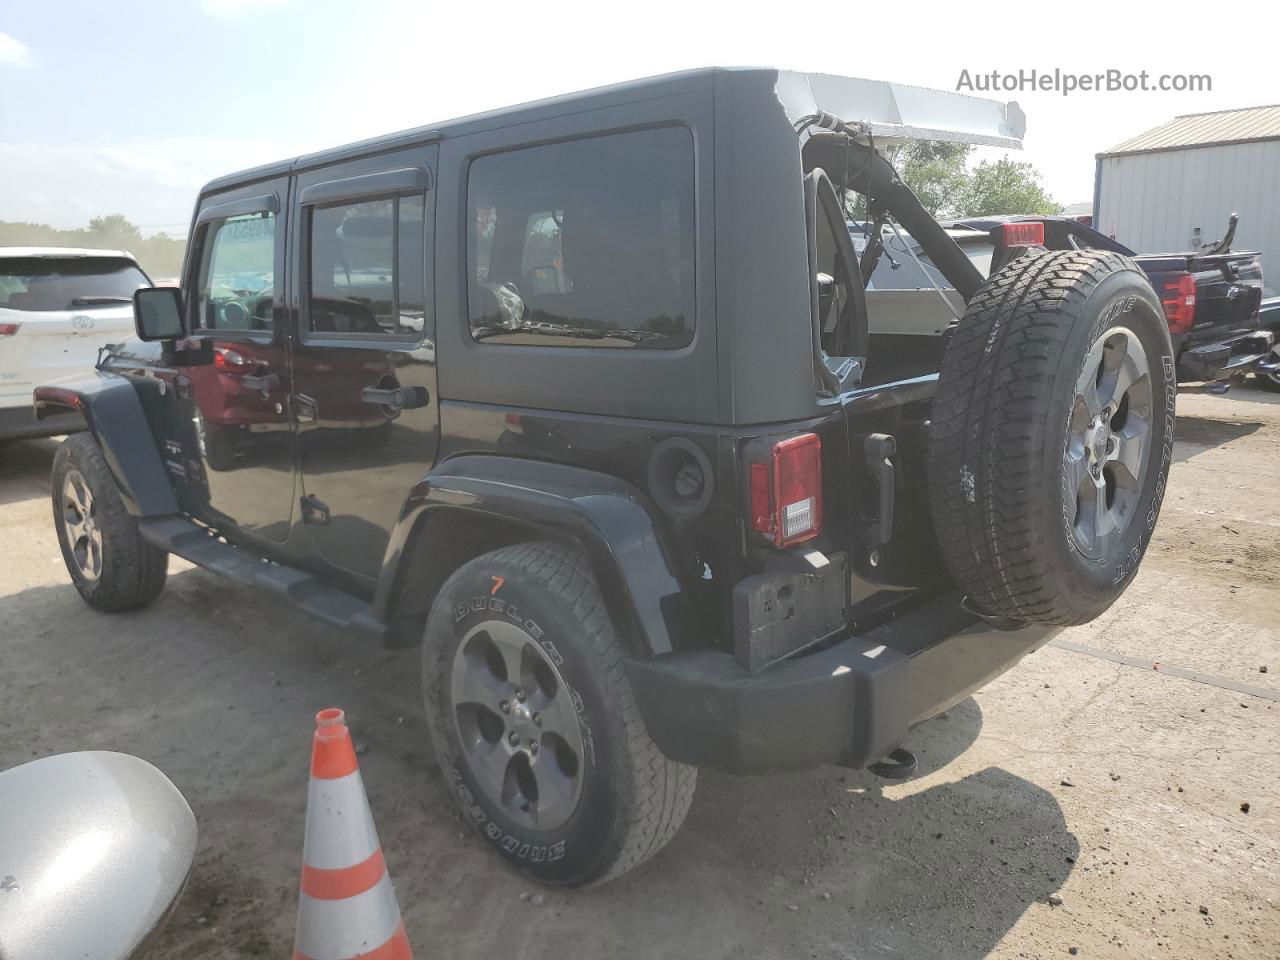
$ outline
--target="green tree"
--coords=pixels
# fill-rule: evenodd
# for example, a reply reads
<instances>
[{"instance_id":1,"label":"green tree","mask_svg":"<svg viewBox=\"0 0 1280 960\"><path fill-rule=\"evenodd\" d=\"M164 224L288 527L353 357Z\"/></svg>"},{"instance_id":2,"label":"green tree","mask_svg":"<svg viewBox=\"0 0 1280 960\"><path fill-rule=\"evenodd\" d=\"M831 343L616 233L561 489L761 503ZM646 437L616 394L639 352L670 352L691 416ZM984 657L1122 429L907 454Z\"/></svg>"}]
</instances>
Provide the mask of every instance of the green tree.
<instances>
[{"instance_id":1,"label":"green tree","mask_svg":"<svg viewBox=\"0 0 1280 960\"><path fill-rule=\"evenodd\" d=\"M945 217L953 213L967 185L966 163L973 148L969 145L936 141L915 141L896 148L890 158L903 180L915 193L926 210L935 217Z\"/></svg>"},{"instance_id":2,"label":"green tree","mask_svg":"<svg viewBox=\"0 0 1280 960\"><path fill-rule=\"evenodd\" d=\"M936 141L913 141L888 147L884 152L886 158L898 172L902 179L915 193L927 211L935 217L953 216L957 199L967 183L966 162L972 149L969 145ZM866 216L865 197L856 192L856 181L845 199L850 219L861 220Z\"/></svg>"},{"instance_id":3,"label":"green tree","mask_svg":"<svg viewBox=\"0 0 1280 960\"><path fill-rule=\"evenodd\" d=\"M963 217L1015 214L1058 214L1064 209L1043 188L1039 172L1029 162L1018 162L1005 157L993 162L983 160L968 174L964 185L955 198L956 214Z\"/></svg>"},{"instance_id":4,"label":"green tree","mask_svg":"<svg viewBox=\"0 0 1280 960\"><path fill-rule=\"evenodd\" d=\"M1030 163L1013 161L1006 157L994 162L983 160L970 170L968 162L974 148L968 145L933 141L916 141L887 148L885 155L931 215L943 220L972 216L1011 214L1055 214L1063 210L1042 187L1040 173ZM865 198L851 190L847 199L849 217L860 220L865 217Z\"/></svg>"}]
</instances>

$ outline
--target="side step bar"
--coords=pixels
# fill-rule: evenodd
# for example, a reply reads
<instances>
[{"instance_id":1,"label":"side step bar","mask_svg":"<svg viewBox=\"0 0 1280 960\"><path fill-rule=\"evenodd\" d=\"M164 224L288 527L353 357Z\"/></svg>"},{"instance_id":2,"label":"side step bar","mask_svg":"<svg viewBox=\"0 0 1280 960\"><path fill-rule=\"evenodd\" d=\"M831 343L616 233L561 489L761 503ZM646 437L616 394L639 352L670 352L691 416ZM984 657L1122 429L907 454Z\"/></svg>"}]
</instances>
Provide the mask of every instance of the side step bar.
<instances>
[{"instance_id":1,"label":"side step bar","mask_svg":"<svg viewBox=\"0 0 1280 960\"><path fill-rule=\"evenodd\" d=\"M335 626L360 630L386 641L388 626L374 615L370 604L304 571L270 561L249 551L226 543L213 532L182 517L170 516L140 518L138 523L141 534L151 544L239 583L262 587L284 597L312 616Z\"/></svg>"}]
</instances>

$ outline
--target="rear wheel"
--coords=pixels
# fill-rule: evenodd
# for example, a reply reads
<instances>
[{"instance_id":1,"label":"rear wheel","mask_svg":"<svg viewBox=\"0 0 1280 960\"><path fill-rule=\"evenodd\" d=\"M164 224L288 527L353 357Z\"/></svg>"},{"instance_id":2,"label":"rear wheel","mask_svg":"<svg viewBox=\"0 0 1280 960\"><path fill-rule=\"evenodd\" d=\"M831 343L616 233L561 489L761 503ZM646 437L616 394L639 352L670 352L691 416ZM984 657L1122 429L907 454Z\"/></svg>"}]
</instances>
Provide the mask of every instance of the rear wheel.
<instances>
[{"instance_id":1,"label":"rear wheel","mask_svg":"<svg viewBox=\"0 0 1280 960\"><path fill-rule=\"evenodd\" d=\"M631 869L661 849L682 824L694 794L697 769L667 760L648 737L624 670L622 649L583 555L568 545L534 542L505 548L472 560L452 575L434 603L424 643L423 690L438 760L466 815L498 854L542 883L577 887L605 881Z\"/></svg>"},{"instance_id":2,"label":"rear wheel","mask_svg":"<svg viewBox=\"0 0 1280 960\"><path fill-rule=\"evenodd\" d=\"M994 275L972 300L944 356L931 430L930 501L939 543L952 575L976 606L1000 617L1060 624L1081 624L1099 615L1119 596L1138 568L1159 511L1171 457L1176 385L1172 350L1161 306L1142 272L1123 255L1094 251L1059 251L1020 258Z\"/></svg>"},{"instance_id":3,"label":"rear wheel","mask_svg":"<svg viewBox=\"0 0 1280 960\"><path fill-rule=\"evenodd\" d=\"M51 477L54 521L64 561L77 591L89 605L103 612L117 612L145 606L154 600L163 588L167 573L168 554L142 539L135 518L127 512L99 447L91 435L82 433L64 440L55 455Z\"/></svg>"}]
</instances>

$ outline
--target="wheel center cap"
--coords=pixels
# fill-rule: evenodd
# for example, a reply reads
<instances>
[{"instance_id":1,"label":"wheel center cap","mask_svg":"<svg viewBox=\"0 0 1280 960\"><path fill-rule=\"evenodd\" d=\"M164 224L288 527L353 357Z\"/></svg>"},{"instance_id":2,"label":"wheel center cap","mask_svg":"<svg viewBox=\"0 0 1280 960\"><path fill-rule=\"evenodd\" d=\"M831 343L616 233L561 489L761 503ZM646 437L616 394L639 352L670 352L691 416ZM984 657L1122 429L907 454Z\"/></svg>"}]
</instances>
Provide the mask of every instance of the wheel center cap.
<instances>
[{"instance_id":1,"label":"wheel center cap","mask_svg":"<svg viewBox=\"0 0 1280 960\"><path fill-rule=\"evenodd\" d=\"M517 703L512 706L510 717L510 729L520 737L521 741L526 742L537 737L538 731L533 719L533 713L526 703Z\"/></svg>"},{"instance_id":2,"label":"wheel center cap","mask_svg":"<svg viewBox=\"0 0 1280 960\"><path fill-rule=\"evenodd\" d=\"M1105 420L1096 423L1094 427L1088 434L1087 444L1090 461L1097 462L1105 457L1111 433L1108 425Z\"/></svg>"}]
</instances>

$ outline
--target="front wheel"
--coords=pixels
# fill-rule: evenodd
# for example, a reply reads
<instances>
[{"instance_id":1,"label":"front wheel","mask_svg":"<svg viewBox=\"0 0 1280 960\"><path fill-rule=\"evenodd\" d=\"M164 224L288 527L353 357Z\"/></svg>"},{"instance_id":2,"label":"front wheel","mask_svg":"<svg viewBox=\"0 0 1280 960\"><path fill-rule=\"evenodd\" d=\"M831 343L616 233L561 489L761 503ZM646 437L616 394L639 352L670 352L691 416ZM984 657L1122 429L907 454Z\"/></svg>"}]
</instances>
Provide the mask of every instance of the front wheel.
<instances>
[{"instance_id":1,"label":"front wheel","mask_svg":"<svg viewBox=\"0 0 1280 960\"><path fill-rule=\"evenodd\" d=\"M163 589L167 573L168 554L142 539L135 518L127 513L99 446L91 435L82 432L66 439L55 454L51 479L54 523L66 567L79 594L91 607L104 612L117 612L145 606L154 600Z\"/></svg>"},{"instance_id":2,"label":"front wheel","mask_svg":"<svg viewBox=\"0 0 1280 960\"><path fill-rule=\"evenodd\" d=\"M574 548L554 543L528 543L501 549L468 562L451 576L436 599L426 630L423 666L424 697L439 764L468 817L491 846L509 862L543 883L574 887L602 882L624 873L663 848L683 822L694 793L697 769L666 759L647 734L624 669L622 648L583 555Z\"/></svg>"}]
</instances>

